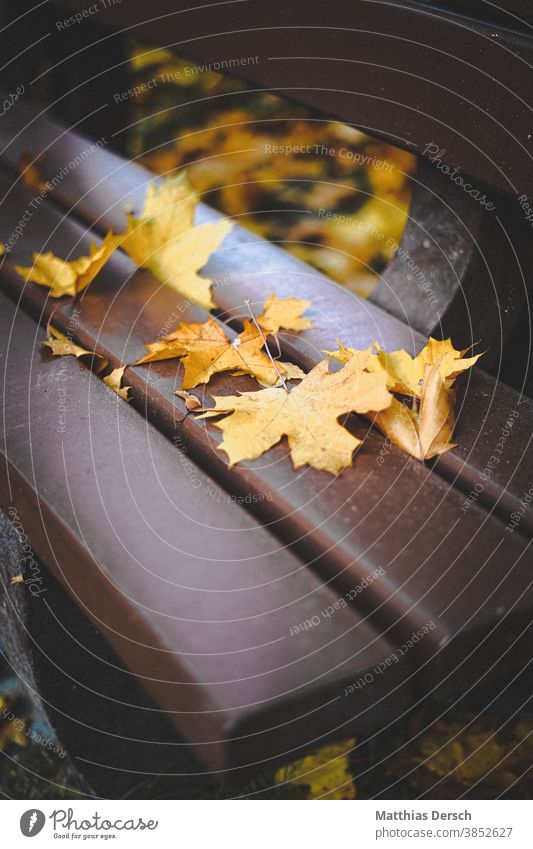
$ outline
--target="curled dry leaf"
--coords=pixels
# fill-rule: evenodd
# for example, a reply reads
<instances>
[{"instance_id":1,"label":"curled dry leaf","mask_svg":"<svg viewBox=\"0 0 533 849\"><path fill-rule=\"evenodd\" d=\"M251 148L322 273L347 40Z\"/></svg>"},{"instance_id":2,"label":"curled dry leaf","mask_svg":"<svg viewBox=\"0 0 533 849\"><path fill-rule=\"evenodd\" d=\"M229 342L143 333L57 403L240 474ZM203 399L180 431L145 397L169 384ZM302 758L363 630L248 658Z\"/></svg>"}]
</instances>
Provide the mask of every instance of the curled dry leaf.
<instances>
[{"instance_id":1,"label":"curled dry leaf","mask_svg":"<svg viewBox=\"0 0 533 849\"><path fill-rule=\"evenodd\" d=\"M436 363L435 367L426 366L422 395L419 409L410 408L394 397L390 408L375 415L375 423L390 440L403 450L420 460L428 460L454 447L451 439L455 422L454 408L455 404L455 392L447 387Z\"/></svg>"},{"instance_id":2,"label":"curled dry leaf","mask_svg":"<svg viewBox=\"0 0 533 849\"><path fill-rule=\"evenodd\" d=\"M431 338L423 350L414 358L403 350L384 352L375 344L376 353L369 358L368 371L384 374L389 391L416 399L410 408L395 397L389 408L375 416L375 423L390 440L400 448L418 459L428 460L454 447L451 439L455 422L455 394L452 387L456 377L475 363L481 354L465 359L464 355L470 349L456 350L450 340L436 340ZM340 346L337 352L327 352L340 362L347 363L353 356L360 356L362 352Z\"/></svg>"},{"instance_id":3,"label":"curled dry leaf","mask_svg":"<svg viewBox=\"0 0 533 849\"><path fill-rule=\"evenodd\" d=\"M107 361L94 351L90 351L81 347L76 344L68 337L64 335L50 325L49 326L49 335L47 340L42 343L50 348L53 356L67 356L71 355L77 358L87 355L93 357L97 357L102 360L99 370L101 370L107 366Z\"/></svg>"},{"instance_id":4,"label":"curled dry leaf","mask_svg":"<svg viewBox=\"0 0 533 849\"><path fill-rule=\"evenodd\" d=\"M71 261L62 260L51 252L43 254L33 253L33 267L15 266L16 271L28 282L33 282L50 288L50 296L56 298L64 296L75 296L89 285L109 259L113 252L120 245L121 237L109 231L99 248L92 242L89 249L90 254Z\"/></svg>"},{"instance_id":5,"label":"curled dry leaf","mask_svg":"<svg viewBox=\"0 0 533 849\"><path fill-rule=\"evenodd\" d=\"M350 412L367 413L386 409L393 399L387 389L383 374L372 374L367 371L364 357L351 358L345 367L334 373L329 372L329 360L321 361L290 393L283 388L274 387L254 392L245 392L238 396L214 396L215 408L204 412L202 417L209 418L223 414L230 414L213 424L223 432L223 440L219 448L227 453L231 465L246 459L255 459L281 440L283 436L287 436L291 456L295 470L305 464L336 474L351 464L352 453L362 441L349 433L338 421L339 417Z\"/></svg>"},{"instance_id":6,"label":"curled dry leaf","mask_svg":"<svg viewBox=\"0 0 533 849\"><path fill-rule=\"evenodd\" d=\"M419 411L418 428L420 448L420 459L430 459L454 447L451 439L455 423L455 393L442 376L441 364L438 360L433 366L426 364L423 380L423 391L421 397Z\"/></svg>"},{"instance_id":7,"label":"curled dry leaf","mask_svg":"<svg viewBox=\"0 0 533 849\"><path fill-rule=\"evenodd\" d=\"M18 574L20 575L12 576L9 581L10 585L24 584L24 578L22 574Z\"/></svg>"},{"instance_id":8,"label":"curled dry leaf","mask_svg":"<svg viewBox=\"0 0 533 849\"><path fill-rule=\"evenodd\" d=\"M184 400L186 409L190 411L197 409L201 407L201 403L199 399L195 396L186 391L182 390L176 390L175 394Z\"/></svg>"},{"instance_id":9,"label":"curled dry leaf","mask_svg":"<svg viewBox=\"0 0 533 849\"><path fill-rule=\"evenodd\" d=\"M282 362L276 361L284 380L301 380L305 378L306 374L299 366L290 362ZM275 385L281 385L282 381L279 378Z\"/></svg>"},{"instance_id":10,"label":"curled dry leaf","mask_svg":"<svg viewBox=\"0 0 533 849\"><path fill-rule=\"evenodd\" d=\"M197 273L207 262L211 254L216 251L233 226L227 219L194 227L194 214L198 199L189 186L183 174L163 181L159 184L149 183L143 210L139 219L131 214L127 214L127 228L121 246L138 266L150 269L160 281L188 299L208 310L215 306L211 293L211 281Z\"/></svg>"},{"instance_id":11,"label":"curled dry leaf","mask_svg":"<svg viewBox=\"0 0 533 849\"><path fill-rule=\"evenodd\" d=\"M291 297L279 299L274 292L265 302L262 314L257 317L257 322L266 334L275 334L280 330L286 330L296 332L300 332L312 327L312 323L310 319L302 317L302 313L311 305L310 301L300 299Z\"/></svg>"},{"instance_id":12,"label":"curled dry leaf","mask_svg":"<svg viewBox=\"0 0 533 849\"><path fill-rule=\"evenodd\" d=\"M122 366L115 369L107 376L103 378L103 382L109 387L118 395L126 401L130 401L128 394L131 387L127 386L121 387L123 377L126 366Z\"/></svg>"}]
</instances>

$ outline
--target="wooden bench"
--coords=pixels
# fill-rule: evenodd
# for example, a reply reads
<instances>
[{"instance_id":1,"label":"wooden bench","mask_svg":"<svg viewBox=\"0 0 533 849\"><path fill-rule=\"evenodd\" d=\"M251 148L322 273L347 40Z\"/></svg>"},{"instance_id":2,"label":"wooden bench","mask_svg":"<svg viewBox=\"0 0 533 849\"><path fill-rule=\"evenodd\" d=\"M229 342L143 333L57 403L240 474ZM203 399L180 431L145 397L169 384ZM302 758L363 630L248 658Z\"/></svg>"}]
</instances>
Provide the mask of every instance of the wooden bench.
<instances>
[{"instance_id":1,"label":"wooden bench","mask_svg":"<svg viewBox=\"0 0 533 849\"><path fill-rule=\"evenodd\" d=\"M477 688L501 689L524 669L533 600L531 542L533 512L526 508L514 534L505 529L531 487L533 403L479 367L461 381L455 449L430 465L417 463L371 430L354 466L335 479L311 469L293 471L284 443L259 460L229 468L217 448L217 432L189 415L174 391L181 384L175 361L126 370L133 404L120 403L91 371L73 360L52 360L38 344L54 308L53 325L118 366L135 360L169 320L201 320L207 317L116 252L76 307L51 302L42 286L25 285L12 266L35 251L51 250L63 257L76 256L109 227L122 228L125 203L141 206L149 173L102 145L85 157L92 140L54 121L22 99L5 114L0 127L0 183L3 233L9 233L32 207L35 191L23 185L17 170L21 153L44 154L44 178L50 180L78 156L84 161L68 172L30 215L17 246L0 267L0 313L5 399L3 421L2 510L15 506L37 554L65 586L211 772L233 782L336 737L368 738L426 700L445 705ZM485 183L498 205L498 218L474 204L432 164L422 161L415 182L412 212L402 243L424 270L439 296L436 316L408 286L401 259L392 260L372 301L362 301L282 251L237 226L208 265L220 319L232 332L239 327L245 297L260 306L268 292L311 299L314 327L297 337L282 336L282 353L308 369L338 337L362 348L376 340L386 349L420 350L427 333L452 334L457 344L491 344L485 362L497 375L509 338L527 301L523 270L530 271L519 206L502 193L517 176L515 156L501 169L449 142L450 155L464 156L462 170ZM356 123L418 150L431 138L424 123L411 128L412 105L361 110L369 80L363 79L357 99L328 98L344 72L313 68L326 76L327 102L315 76L300 90L303 62L283 63L283 86L274 62L253 66L260 84L284 90L345 119L361 114ZM226 43L236 11L231 3L185 13L189 40L176 48L208 60L237 51L242 31L272 47L260 24L273 14L280 29L279 56L294 52L293 26L307 39L308 7L274 5L272 13L254 2L239 4L239 29ZM373 8L375 32L387 34L400 19L421 24L431 13L417 4L352 4L339 3L339 42L349 37L354 8L363 17ZM211 395L253 388L253 380L219 375L208 384ZM323 51L334 57L341 45L324 32L320 9L311 4ZM59 389L69 401L65 431L57 428ZM502 460L488 478L484 473L491 454L503 444ZM453 16L434 12L441 26L459 26ZM198 221L214 220L219 214L201 205ZM130 0L127 12L133 22L143 6ZM405 93L398 69L385 75ZM358 20L357 45L372 23ZM141 32L162 40L152 21ZM177 5L167 4L171 24ZM482 37L469 27L466 39ZM208 30L225 34L206 40Z\"/></svg>"}]
</instances>

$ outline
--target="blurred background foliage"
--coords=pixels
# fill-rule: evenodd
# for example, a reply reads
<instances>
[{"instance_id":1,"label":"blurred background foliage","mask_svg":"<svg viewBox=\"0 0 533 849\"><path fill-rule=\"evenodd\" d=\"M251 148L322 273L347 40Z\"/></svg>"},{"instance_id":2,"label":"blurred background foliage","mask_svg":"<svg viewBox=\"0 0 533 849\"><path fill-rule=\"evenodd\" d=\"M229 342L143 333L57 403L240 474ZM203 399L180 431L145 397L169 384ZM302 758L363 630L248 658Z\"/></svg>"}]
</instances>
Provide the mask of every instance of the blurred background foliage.
<instances>
[{"instance_id":1,"label":"blurred background foliage","mask_svg":"<svg viewBox=\"0 0 533 849\"><path fill-rule=\"evenodd\" d=\"M367 296L392 256L405 226L410 200L410 178L416 162L413 156L347 125L317 117L308 110L268 92L250 89L242 82L174 56L170 51L131 45L131 88L137 87L137 94L130 98L130 124L127 147L130 158L139 158L156 173L168 174L187 166L191 182L206 202L262 236L279 244L359 295Z\"/></svg>"}]
</instances>

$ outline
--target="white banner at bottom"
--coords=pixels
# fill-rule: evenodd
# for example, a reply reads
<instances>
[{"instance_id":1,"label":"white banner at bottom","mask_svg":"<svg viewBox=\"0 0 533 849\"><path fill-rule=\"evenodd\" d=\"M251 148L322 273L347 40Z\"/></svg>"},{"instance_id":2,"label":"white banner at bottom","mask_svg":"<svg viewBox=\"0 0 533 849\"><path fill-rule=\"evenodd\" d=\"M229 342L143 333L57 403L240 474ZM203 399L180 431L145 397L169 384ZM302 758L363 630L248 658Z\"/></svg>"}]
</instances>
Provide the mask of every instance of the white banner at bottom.
<instances>
[{"instance_id":1,"label":"white banner at bottom","mask_svg":"<svg viewBox=\"0 0 533 849\"><path fill-rule=\"evenodd\" d=\"M81 844L142 847L179 846L209 848L227 843L234 849L276 849L293 845L329 846L335 839L348 847L406 847L420 849L446 847L499 847L524 849L533 845L530 820L531 801L447 801L379 802L359 800L335 803L336 810L322 801L296 801L248 800L237 809L232 801L118 800L42 801L34 805L26 801L4 800L1 809L2 845L14 849L35 838L35 847Z\"/></svg>"}]
</instances>

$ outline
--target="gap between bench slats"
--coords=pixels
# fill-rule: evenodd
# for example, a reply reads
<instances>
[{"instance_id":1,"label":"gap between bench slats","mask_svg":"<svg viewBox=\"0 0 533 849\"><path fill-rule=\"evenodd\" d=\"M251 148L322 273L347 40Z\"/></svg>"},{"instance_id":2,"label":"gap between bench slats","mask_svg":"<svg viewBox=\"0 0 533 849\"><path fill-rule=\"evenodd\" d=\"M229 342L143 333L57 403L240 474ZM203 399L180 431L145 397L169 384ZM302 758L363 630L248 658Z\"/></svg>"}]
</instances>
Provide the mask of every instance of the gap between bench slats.
<instances>
[{"instance_id":1,"label":"gap between bench slats","mask_svg":"<svg viewBox=\"0 0 533 849\"><path fill-rule=\"evenodd\" d=\"M385 572L355 602L374 614L382 630L392 629L400 636L407 636L430 621L435 625L419 647L426 658L436 656L444 645L451 642L457 657L497 623L502 633L531 609L531 561L525 540L517 534L507 535L502 522L476 505L462 513L463 496L424 465L389 446L382 466L378 461L384 450L384 439L372 430L352 466L336 478L309 468L294 473L284 443L274 447L264 458L230 468L217 448L219 432L191 416L184 417L184 404L172 394L180 385L180 368L174 360L152 365L127 370L124 381L133 387L134 402L163 432L234 494L250 496L249 508L285 542L295 545L305 561L345 592L358 585L367 573L384 567ZM134 361L143 351L142 341L155 336L175 312L184 320L200 320L203 314L143 272L132 275L132 263L118 252L83 296L74 336L83 346L93 347L117 365ZM86 250L90 235L69 218L62 219L56 210L44 204L25 229L26 250L51 249L64 256ZM32 310L47 316L53 306L42 287L24 284L6 261L2 269L2 282ZM257 386L252 380L219 376L210 382L209 393L223 394ZM32 193L15 188L4 203L4 216L16 221ZM57 310L53 322L60 330L73 332L69 306ZM362 433L369 427L361 422L357 425Z\"/></svg>"}]
</instances>

